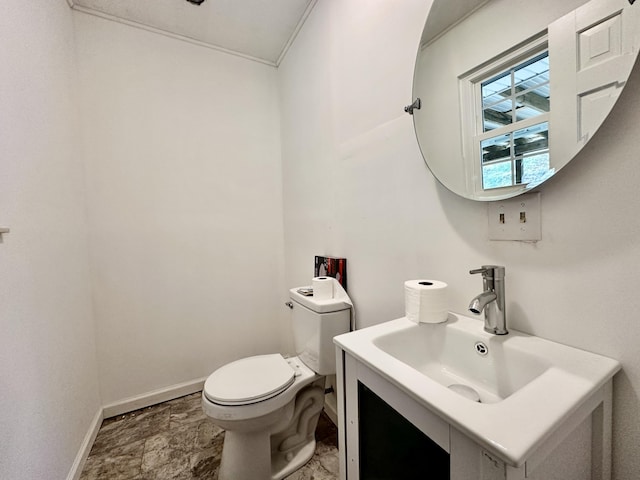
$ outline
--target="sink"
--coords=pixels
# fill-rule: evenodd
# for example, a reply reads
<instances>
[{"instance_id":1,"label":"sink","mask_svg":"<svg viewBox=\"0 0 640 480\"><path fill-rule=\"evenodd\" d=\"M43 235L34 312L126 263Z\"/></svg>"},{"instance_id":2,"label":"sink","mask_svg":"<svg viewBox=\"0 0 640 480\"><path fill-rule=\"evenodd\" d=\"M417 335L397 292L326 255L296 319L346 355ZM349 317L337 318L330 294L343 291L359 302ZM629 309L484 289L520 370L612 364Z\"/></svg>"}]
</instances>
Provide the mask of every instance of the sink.
<instances>
[{"instance_id":1,"label":"sink","mask_svg":"<svg viewBox=\"0 0 640 480\"><path fill-rule=\"evenodd\" d=\"M485 332L481 320L449 312L448 320L440 324L416 324L405 317L335 337L334 341L340 349L378 374L429 410L511 465L518 467L562 425L581 411L587 403L600 401L606 385L621 367L616 360L513 330L507 335L495 335Z\"/></svg>"},{"instance_id":2,"label":"sink","mask_svg":"<svg viewBox=\"0 0 640 480\"><path fill-rule=\"evenodd\" d=\"M454 385L464 385L476 391L482 403L495 403L504 400L539 376L552 366L551 362L536 351L535 344L526 349L526 336L517 332L504 336L488 335L478 330L479 322L473 318L451 315L445 327L439 324L423 324L407 323L385 334L381 334L373 339L373 344L382 351L446 387Z\"/></svg>"}]
</instances>

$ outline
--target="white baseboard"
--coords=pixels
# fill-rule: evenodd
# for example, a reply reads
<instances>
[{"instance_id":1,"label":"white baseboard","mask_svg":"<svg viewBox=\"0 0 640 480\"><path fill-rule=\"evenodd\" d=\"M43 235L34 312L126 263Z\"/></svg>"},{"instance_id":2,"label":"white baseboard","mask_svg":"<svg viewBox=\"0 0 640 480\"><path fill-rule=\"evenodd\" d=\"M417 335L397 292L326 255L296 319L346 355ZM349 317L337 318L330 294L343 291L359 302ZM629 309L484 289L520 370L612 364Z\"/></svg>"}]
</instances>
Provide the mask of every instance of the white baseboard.
<instances>
[{"instance_id":1,"label":"white baseboard","mask_svg":"<svg viewBox=\"0 0 640 480\"><path fill-rule=\"evenodd\" d=\"M80 478L83 468L88 457L103 420L103 409L99 407L98 411L92 421L78 452L66 480L77 480Z\"/></svg>"},{"instance_id":2,"label":"white baseboard","mask_svg":"<svg viewBox=\"0 0 640 480\"><path fill-rule=\"evenodd\" d=\"M103 414L104 418L108 418L126 413L187 395L197 392L202 390L206 377L203 378L171 386L149 392L103 406Z\"/></svg>"}]
</instances>

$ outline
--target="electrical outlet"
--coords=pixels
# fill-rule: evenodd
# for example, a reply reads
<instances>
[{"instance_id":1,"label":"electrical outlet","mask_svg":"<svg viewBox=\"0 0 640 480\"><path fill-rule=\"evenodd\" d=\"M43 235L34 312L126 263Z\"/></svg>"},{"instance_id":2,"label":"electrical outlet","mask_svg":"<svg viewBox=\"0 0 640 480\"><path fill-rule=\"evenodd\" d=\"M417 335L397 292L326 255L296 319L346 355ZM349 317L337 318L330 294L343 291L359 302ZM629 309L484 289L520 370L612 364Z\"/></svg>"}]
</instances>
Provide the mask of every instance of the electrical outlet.
<instances>
[{"instance_id":1,"label":"electrical outlet","mask_svg":"<svg viewBox=\"0 0 640 480\"><path fill-rule=\"evenodd\" d=\"M488 206L489 228L489 240L504 240L534 242L541 240L541 228L540 197L540 193L529 193L523 195L502 201L490 202Z\"/></svg>"}]
</instances>

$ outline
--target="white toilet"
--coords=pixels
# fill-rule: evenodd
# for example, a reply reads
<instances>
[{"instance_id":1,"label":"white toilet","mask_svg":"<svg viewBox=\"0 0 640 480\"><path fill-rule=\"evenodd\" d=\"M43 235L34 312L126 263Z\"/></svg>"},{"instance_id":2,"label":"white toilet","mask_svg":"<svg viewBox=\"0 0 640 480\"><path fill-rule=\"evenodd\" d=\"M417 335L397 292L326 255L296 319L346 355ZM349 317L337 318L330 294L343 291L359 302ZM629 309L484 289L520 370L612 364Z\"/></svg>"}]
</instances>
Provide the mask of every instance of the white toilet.
<instances>
[{"instance_id":1,"label":"white toilet","mask_svg":"<svg viewBox=\"0 0 640 480\"><path fill-rule=\"evenodd\" d=\"M202 397L203 410L215 424L226 430L218 480L280 480L302 466L312 457L315 450L315 428L324 404L325 388L325 376L336 374L333 337L350 331L352 303L344 290L336 280L333 299L319 300L298 293L298 289L290 289L294 338L297 357L286 358L279 354L259 355L241 359L223 366L212 373L205 382Z\"/></svg>"}]
</instances>

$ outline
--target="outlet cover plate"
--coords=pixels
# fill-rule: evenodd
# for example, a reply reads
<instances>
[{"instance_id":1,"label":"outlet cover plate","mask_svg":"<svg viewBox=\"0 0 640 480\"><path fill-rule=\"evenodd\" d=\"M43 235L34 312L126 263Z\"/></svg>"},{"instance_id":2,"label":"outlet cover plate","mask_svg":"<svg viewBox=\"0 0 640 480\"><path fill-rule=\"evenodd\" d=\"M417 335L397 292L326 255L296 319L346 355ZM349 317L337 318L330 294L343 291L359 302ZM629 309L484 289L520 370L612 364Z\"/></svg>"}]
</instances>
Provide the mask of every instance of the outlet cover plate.
<instances>
[{"instance_id":1,"label":"outlet cover plate","mask_svg":"<svg viewBox=\"0 0 640 480\"><path fill-rule=\"evenodd\" d=\"M528 193L509 199L489 203L488 207L489 233L489 240L515 241L534 242L541 240L541 228L540 193Z\"/></svg>"}]
</instances>

